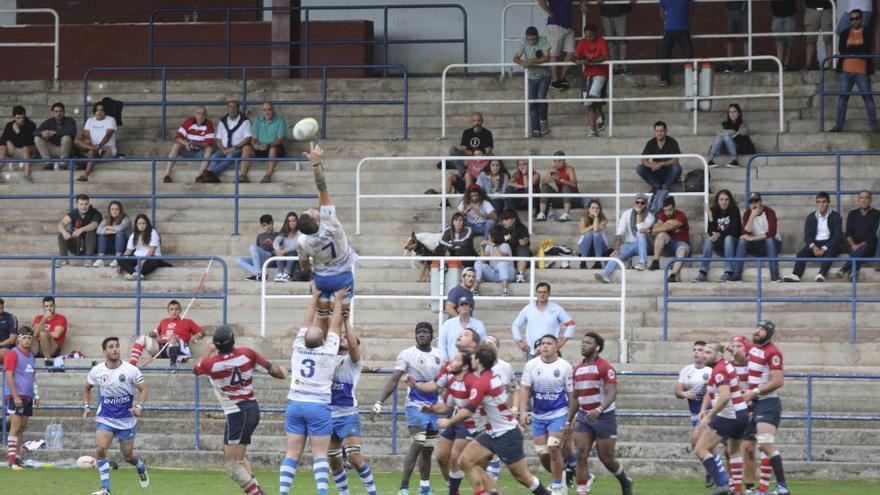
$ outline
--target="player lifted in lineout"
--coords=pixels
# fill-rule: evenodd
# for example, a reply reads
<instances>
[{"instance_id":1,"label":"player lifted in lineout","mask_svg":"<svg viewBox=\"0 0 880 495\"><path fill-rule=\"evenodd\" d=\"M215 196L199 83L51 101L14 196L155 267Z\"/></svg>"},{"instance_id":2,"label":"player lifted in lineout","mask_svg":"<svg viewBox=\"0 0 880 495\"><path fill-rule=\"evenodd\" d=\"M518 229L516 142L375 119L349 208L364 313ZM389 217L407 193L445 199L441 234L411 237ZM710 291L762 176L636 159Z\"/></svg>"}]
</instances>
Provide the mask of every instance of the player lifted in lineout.
<instances>
[{"instance_id":1,"label":"player lifted in lineout","mask_svg":"<svg viewBox=\"0 0 880 495\"><path fill-rule=\"evenodd\" d=\"M325 332L328 327L330 312L330 302L334 292L347 288L348 292L342 310L347 316L350 298L354 296L354 282L352 268L357 259L357 255L351 247L342 225L336 216L336 209L327 188L322 161L324 150L318 145L311 143L309 152L304 153L313 168L315 182L318 192L320 209L309 208L299 216L299 230L304 234L299 240L298 252L301 268L307 272L311 271L315 286L320 294L317 310L318 324Z\"/></svg>"}]
</instances>

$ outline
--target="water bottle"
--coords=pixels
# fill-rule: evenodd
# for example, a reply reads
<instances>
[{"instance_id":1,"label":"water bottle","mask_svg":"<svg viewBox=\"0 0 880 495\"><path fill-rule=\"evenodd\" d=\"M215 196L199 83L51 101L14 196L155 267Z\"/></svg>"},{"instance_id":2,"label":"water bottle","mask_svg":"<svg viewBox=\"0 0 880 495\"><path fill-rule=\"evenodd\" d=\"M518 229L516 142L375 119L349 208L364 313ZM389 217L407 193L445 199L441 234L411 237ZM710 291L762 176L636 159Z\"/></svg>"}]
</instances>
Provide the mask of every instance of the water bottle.
<instances>
[{"instance_id":1,"label":"water bottle","mask_svg":"<svg viewBox=\"0 0 880 495\"><path fill-rule=\"evenodd\" d=\"M46 437L47 449L52 450L61 450L63 447L63 440L64 436L63 425L55 423L47 426Z\"/></svg>"}]
</instances>

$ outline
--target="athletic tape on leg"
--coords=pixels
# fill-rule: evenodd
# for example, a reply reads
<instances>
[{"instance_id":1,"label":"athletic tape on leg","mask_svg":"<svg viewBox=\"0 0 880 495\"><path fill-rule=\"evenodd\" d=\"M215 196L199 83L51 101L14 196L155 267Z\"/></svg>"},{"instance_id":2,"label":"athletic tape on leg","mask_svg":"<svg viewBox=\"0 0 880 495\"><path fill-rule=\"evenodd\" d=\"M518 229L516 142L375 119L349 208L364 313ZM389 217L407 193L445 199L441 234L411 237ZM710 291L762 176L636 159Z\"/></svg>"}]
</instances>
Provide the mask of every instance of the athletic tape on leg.
<instances>
[{"instance_id":1,"label":"athletic tape on leg","mask_svg":"<svg viewBox=\"0 0 880 495\"><path fill-rule=\"evenodd\" d=\"M775 444L775 435L772 433L758 433L755 437L758 444Z\"/></svg>"},{"instance_id":2,"label":"athletic tape on leg","mask_svg":"<svg viewBox=\"0 0 880 495\"><path fill-rule=\"evenodd\" d=\"M250 481L251 477L244 465L243 461L239 460L227 460L225 464L226 472L240 487L244 488Z\"/></svg>"}]
</instances>

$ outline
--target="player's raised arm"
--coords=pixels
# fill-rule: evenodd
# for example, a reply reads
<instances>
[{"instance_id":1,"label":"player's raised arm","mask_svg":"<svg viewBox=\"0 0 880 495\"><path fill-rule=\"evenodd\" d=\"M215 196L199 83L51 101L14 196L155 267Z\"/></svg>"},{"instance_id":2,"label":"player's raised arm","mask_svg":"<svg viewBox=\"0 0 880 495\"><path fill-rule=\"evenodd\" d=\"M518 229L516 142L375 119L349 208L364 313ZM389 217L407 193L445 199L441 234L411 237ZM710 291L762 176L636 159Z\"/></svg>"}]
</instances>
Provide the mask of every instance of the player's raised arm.
<instances>
[{"instance_id":1,"label":"player's raised arm","mask_svg":"<svg viewBox=\"0 0 880 495\"><path fill-rule=\"evenodd\" d=\"M315 182L319 197L319 205L333 205L332 199L328 192L322 163L322 159L324 151L321 146L311 142L309 151L302 154L308 158L313 170Z\"/></svg>"},{"instance_id":2,"label":"player's raised arm","mask_svg":"<svg viewBox=\"0 0 880 495\"><path fill-rule=\"evenodd\" d=\"M331 329L338 334L341 334L343 319L344 319L343 312L344 298L348 295L349 291L348 287L344 287L334 293L335 298L333 310L333 313L330 324L330 329Z\"/></svg>"},{"instance_id":3,"label":"player's raised arm","mask_svg":"<svg viewBox=\"0 0 880 495\"><path fill-rule=\"evenodd\" d=\"M344 315L342 323L345 329L345 337L347 341L349 352L349 357L353 364L358 364L361 360L362 354L355 329L348 318Z\"/></svg>"},{"instance_id":4,"label":"player's raised arm","mask_svg":"<svg viewBox=\"0 0 880 495\"><path fill-rule=\"evenodd\" d=\"M313 280L310 284L311 298L309 305L306 310L304 317L304 322L303 326L307 328L313 325L315 320L316 310L318 306L318 302L320 295L320 291L316 287Z\"/></svg>"}]
</instances>

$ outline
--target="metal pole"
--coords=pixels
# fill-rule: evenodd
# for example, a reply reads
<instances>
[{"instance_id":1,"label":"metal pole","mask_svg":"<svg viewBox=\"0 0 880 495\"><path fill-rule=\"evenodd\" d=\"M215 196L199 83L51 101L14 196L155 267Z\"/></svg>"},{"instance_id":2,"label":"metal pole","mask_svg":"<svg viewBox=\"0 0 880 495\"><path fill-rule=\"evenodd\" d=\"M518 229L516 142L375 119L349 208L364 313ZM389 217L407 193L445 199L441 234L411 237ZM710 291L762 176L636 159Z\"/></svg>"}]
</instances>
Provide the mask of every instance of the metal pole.
<instances>
[{"instance_id":1,"label":"metal pole","mask_svg":"<svg viewBox=\"0 0 880 495\"><path fill-rule=\"evenodd\" d=\"M836 193L835 191L836 201L836 208L839 213L841 210L841 163L842 155L838 152L835 157L836 174L835 177L835 185Z\"/></svg>"},{"instance_id":2,"label":"metal pole","mask_svg":"<svg viewBox=\"0 0 880 495\"><path fill-rule=\"evenodd\" d=\"M449 67L446 67L442 73L441 78L441 138L446 138L446 77ZM503 71L503 65L502 68Z\"/></svg>"},{"instance_id":3,"label":"metal pole","mask_svg":"<svg viewBox=\"0 0 880 495\"><path fill-rule=\"evenodd\" d=\"M748 34L747 43L748 59L747 63L749 72L753 70L753 63L752 59L753 51L753 39L752 34L753 30L752 19L752 0L748 0L747 5L747 22Z\"/></svg>"},{"instance_id":4,"label":"metal pole","mask_svg":"<svg viewBox=\"0 0 880 495\"><path fill-rule=\"evenodd\" d=\"M157 218L157 202L158 198L157 191L157 182L156 159L151 159L151 196L150 200L151 204L151 210L152 220L154 225L158 225Z\"/></svg>"},{"instance_id":5,"label":"metal pole","mask_svg":"<svg viewBox=\"0 0 880 495\"><path fill-rule=\"evenodd\" d=\"M136 277L136 322L135 335L140 337L140 327L142 303L142 288L141 265L140 267L141 258L135 258L135 269L134 273Z\"/></svg>"},{"instance_id":6,"label":"metal pole","mask_svg":"<svg viewBox=\"0 0 880 495\"><path fill-rule=\"evenodd\" d=\"M625 312L626 284L626 272L625 267L621 267L621 296L619 304L620 306L620 333L619 342L620 350L619 354L621 363L628 363L628 343L626 337ZM665 283L668 284L668 277Z\"/></svg>"},{"instance_id":7,"label":"metal pole","mask_svg":"<svg viewBox=\"0 0 880 495\"><path fill-rule=\"evenodd\" d=\"M199 376L194 374L194 423L195 445L196 450L201 450L200 439L200 423L199 419L200 403L200 389Z\"/></svg>"},{"instance_id":8,"label":"metal pole","mask_svg":"<svg viewBox=\"0 0 880 495\"><path fill-rule=\"evenodd\" d=\"M328 87L327 89L328 83L327 79L328 75L328 68L326 65L322 67L322 106L321 129L321 138L326 140L326 127L327 111L328 103L327 99Z\"/></svg>"},{"instance_id":9,"label":"metal pole","mask_svg":"<svg viewBox=\"0 0 880 495\"><path fill-rule=\"evenodd\" d=\"M698 117L698 105L699 77L699 69L698 60L694 59L693 62L692 81L693 95L693 107L692 111L693 123L692 135L697 135Z\"/></svg>"},{"instance_id":10,"label":"metal pole","mask_svg":"<svg viewBox=\"0 0 880 495\"><path fill-rule=\"evenodd\" d=\"M235 160L234 192L234 200L233 223L233 235L239 235L239 217L240 195L240 183L239 179L240 171L240 164L241 158Z\"/></svg>"},{"instance_id":11,"label":"metal pole","mask_svg":"<svg viewBox=\"0 0 880 495\"><path fill-rule=\"evenodd\" d=\"M222 321L225 326L228 322L228 297L229 293L228 288L228 267L226 263L221 259L220 259L223 269L223 317Z\"/></svg>"},{"instance_id":12,"label":"metal pole","mask_svg":"<svg viewBox=\"0 0 880 495\"><path fill-rule=\"evenodd\" d=\"M824 109L825 105L824 73L824 68L828 58L826 53L826 58L821 61L819 68L819 81L818 85L819 107L818 132L824 132L824 125L825 113Z\"/></svg>"},{"instance_id":13,"label":"metal pole","mask_svg":"<svg viewBox=\"0 0 880 495\"><path fill-rule=\"evenodd\" d=\"M232 64L232 45L231 34L232 30L231 17L231 11L230 7L225 9L226 19L225 33L226 35L226 63L227 67L230 67ZM231 79L231 73L232 69L228 68L227 71L227 79Z\"/></svg>"},{"instance_id":14,"label":"metal pole","mask_svg":"<svg viewBox=\"0 0 880 495\"><path fill-rule=\"evenodd\" d=\"M530 115L529 110L529 103L528 80L528 68L526 67L523 72L524 82L524 137L527 138L529 137L529 119Z\"/></svg>"},{"instance_id":15,"label":"metal pole","mask_svg":"<svg viewBox=\"0 0 880 495\"><path fill-rule=\"evenodd\" d=\"M668 273L669 267L672 263L672 262L666 266L663 287L663 328L661 341L666 342L668 339L668 316L669 294ZM625 269L624 267L623 273L625 273Z\"/></svg>"},{"instance_id":16,"label":"metal pole","mask_svg":"<svg viewBox=\"0 0 880 495\"><path fill-rule=\"evenodd\" d=\"M403 70L403 128L403 136L404 140L408 140L408 78L408 74L406 70Z\"/></svg>"},{"instance_id":17,"label":"metal pole","mask_svg":"<svg viewBox=\"0 0 880 495\"><path fill-rule=\"evenodd\" d=\"M166 140L167 104L167 90L166 69L164 66L161 70L161 93L162 97L161 104L161 112L162 120L160 130L161 128L161 138Z\"/></svg>"},{"instance_id":18,"label":"metal pole","mask_svg":"<svg viewBox=\"0 0 880 495\"><path fill-rule=\"evenodd\" d=\"M609 65L608 94L608 136L613 138L613 131L614 99L614 66L615 62L610 60Z\"/></svg>"},{"instance_id":19,"label":"metal pole","mask_svg":"<svg viewBox=\"0 0 880 495\"><path fill-rule=\"evenodd\" d=\"M525 179L526 190L528 191L528 196L527 200L528 204L528 229L530 236L533 232L533 220L534 202L532 181L534 162L533 164L533 159L530 155L528 158L528 175Z\"/></svg>"},{"instance_id":20,"label":"metal pole","mask_svg":"<svg viewBox=\"0 0 880 495\"><path fill-rule=\"evenodd\" d=\"M388 14L389 8L386 4L383 9L383 39L384 55L383 64L387 64L383 69L383 77L387 77L387 65L389 62L389 48L388 39L389 35L388 30Z\"/></svg>"},{"instance_id":21,"label":"metal pole","mask_svg":"<svg viewBox=\"0 0 880 495\"><path fill-rule=\"evenodd\" d=\"M620 218L621 213L620 212L621 188L620 165L620 158L616 156L615 161L615 218L614 216L615 221Z\"/></svg>"},{"instance_id":22,"label":"metal pole","mask_svg":"<svg viewBox=\"0 0 880 495\"><path fill-rule=\"evenodd\" d=\"M57 83L59 79L60 61L60 21L58 13L54 10L50 10L54 18L54 36L53 55L54 59L53 70L53 82Z\"/></svg>"},{"instance_id":23,"label":"metal pole","mask_svg":"<svg viewBox=\"0 0 880 495\"><path fill-rule=\"evenodd\" d=\"M447 166L447 160L445 156L441 160L441 221L440 232L444 231L446 224L446 220L447 196L448 192L446 188Z\"/></svg>"},{"instance_id":24,"label":"metal pole","mask_svg":"<svg viewBox=\"0 0 880 495\"><path fill-rule=\"evenodd\" d=\"M392 455L397 455L398 420L397 416L398 404L398 391L396 387L395 388L392 397Z\"/></svg>"},{"instance_id":25,"label":"metal pole","mask_svg":"<svg viewBox=\"0 0 880 495\"><path fill-rule=\"evenodd\" d=\"M813 458L812 452L813 414L813 377L809 374L806 378L806 385L807 387L806 396L806 456L808 462L812 462Z\"/></svg>"},{"instance_id":26,"label":"metal pole","mask_svg":"<svg viewBox=\"0 0 880 495\"><path fill-rule=\"evenodd\" d=\"M762 313L763 291L762 278L763 262L758 260L757 265L757 282L756 311L757 321L759 321L763 318ZM744 263L745 261L741 260L736 263Z\"/></svg>"},{"instance_id":27,"label":"metal pole","mask_svg":"<svg viewBox=\"0 0 880 495\"><path fill-rule=\"evenodd\" d=\"M858 273L859 265L858 267L859 259L852 259L851 274L851 312L850 319L851 317L850 330L850 343L855 344L857 340L857 283Z\"/></svg>"}]
</instances>

